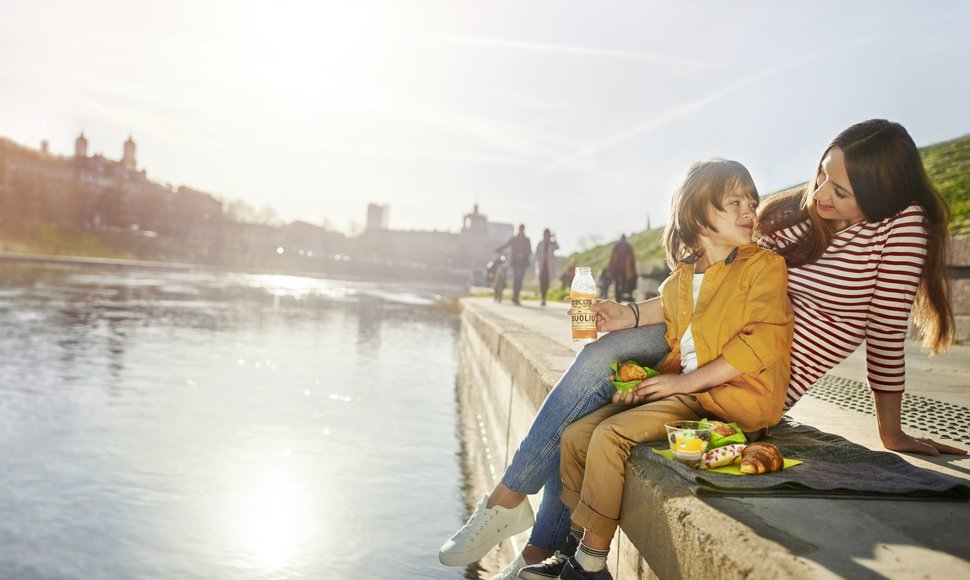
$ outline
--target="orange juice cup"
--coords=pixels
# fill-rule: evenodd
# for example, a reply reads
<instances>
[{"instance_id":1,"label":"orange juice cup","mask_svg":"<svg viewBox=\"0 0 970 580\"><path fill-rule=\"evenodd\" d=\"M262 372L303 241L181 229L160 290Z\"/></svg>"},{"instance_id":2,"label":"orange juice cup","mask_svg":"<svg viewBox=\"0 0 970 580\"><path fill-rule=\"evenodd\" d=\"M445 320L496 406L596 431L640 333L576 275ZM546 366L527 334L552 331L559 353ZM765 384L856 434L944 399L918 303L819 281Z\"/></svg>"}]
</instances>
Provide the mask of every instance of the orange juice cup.
<instances>
[{"instance_id":1,"label":"orange juice cup","mask_svg":"<svg viewBox=\"0 0 970 580\"><path fill-rule=\"evenodd\" d=\"M678 421L665 424L672 457L679 462L692 466L698 463L701 457L708 449L712 435L712 430L710 426L696 421Z\"/></svg>"}]
</instances>

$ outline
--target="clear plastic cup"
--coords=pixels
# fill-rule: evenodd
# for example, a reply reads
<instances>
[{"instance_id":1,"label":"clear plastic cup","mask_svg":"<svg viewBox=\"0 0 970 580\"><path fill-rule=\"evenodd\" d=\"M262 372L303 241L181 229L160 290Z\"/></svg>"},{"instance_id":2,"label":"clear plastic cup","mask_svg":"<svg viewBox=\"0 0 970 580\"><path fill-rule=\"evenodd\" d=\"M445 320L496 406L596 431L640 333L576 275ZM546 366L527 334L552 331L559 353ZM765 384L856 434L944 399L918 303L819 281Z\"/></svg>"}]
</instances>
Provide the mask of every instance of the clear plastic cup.
<instances>
[{"instance_id":1,"label":"clear plastic cup","mask_svg":"<svg viewBox=\"0 0 970 580\"><path fill-rule=\"evenodd\" d=\"M712 429L709 425L694 421L678 421L665 424L673 458L679 462L691 466L696 465L709 447L712 436Z\"/></svg>"}]
</instances>

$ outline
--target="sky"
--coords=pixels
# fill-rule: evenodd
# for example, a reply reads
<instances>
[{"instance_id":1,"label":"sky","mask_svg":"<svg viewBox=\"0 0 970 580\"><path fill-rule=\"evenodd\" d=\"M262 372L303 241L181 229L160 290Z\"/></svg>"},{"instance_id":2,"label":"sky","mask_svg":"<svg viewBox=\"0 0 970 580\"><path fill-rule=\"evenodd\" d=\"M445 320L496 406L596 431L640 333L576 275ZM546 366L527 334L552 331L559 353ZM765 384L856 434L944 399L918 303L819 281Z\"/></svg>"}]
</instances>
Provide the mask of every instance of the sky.
<instances>
[{"instance_id":1,"label":"sky","mask_svg":"<svg viewBox=\"0 0 970 580\"><path fill-rule=\"evenodd\" d=\"M363 226L368 202L389 205L389 228L457 231L475 203L491 222L523 223L535 243L546 226L556 232L563 254L666 222L671 193L691 162L710 157L734 158L748 166L762 194L808 180L829 140L853 122L881 116L904 124L920 147L970 133L970 3L960 1L666 2L356 0L352 1L138 0L0 0L0 135L35 148L46 138L53 153L71 155L75 137L83 130L92 151L117 159L129 134L136 140L138 162L152 180L204 190L226 201L241 200L257 208L271 207L286 221L301 220L351 233Z\"/></svg>"}]
</instances>

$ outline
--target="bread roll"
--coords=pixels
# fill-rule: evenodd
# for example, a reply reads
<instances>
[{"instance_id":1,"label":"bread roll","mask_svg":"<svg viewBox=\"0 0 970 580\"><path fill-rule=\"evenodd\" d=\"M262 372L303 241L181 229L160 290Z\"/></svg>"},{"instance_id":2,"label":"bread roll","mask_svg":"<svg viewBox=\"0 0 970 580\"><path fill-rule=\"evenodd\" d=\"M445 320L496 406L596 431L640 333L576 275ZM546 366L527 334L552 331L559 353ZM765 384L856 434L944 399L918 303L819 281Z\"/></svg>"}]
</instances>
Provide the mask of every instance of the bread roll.
<instances>
[{"instance_id":1,"label":"bread roll","mask_svg":"<svg viewBox=\"0 0 970 580\"><path fill-rule=\"evenodd\" d=\"M726 436L725 437L734 435L736 432L735 428L728 424L723 422L717 421L709 421L709 423L715 432L722 436Z\"/></svg>"},{"instance_id":2,"label":"bread roll","mask_svg":"<svg viewBox=\"0 0 970 580\"><path fill-rule=\"evenodd\" d=\"M747 474L760 474L780 471L784 465L784 459L779 449L772 444L764 442L755 442L747 446L741 454L740 472Z\"/></svg>"},{"instance_id":3,"label":"bread roll","mask_svg":"<svg viewBox=\"0 0 970 580\"><path fill-rule=\"evenodd\" d=\"M635 381L641 381L647 378L647 372L639 365L633 362L626 362L619 365L617 369L617 374L619 381L624 382Z\"/></svg>"}]
</instances>

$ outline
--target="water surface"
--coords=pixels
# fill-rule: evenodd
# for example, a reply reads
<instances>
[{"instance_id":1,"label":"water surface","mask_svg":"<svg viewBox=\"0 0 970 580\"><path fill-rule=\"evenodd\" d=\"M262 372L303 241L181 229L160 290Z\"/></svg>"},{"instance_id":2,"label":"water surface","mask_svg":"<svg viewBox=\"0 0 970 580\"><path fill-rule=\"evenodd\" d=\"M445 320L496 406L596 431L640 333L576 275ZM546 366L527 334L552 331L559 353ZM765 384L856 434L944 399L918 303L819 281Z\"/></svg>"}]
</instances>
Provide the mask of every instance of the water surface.
<instances>
[{"instance_id":1,"label":"water surface","mask_svg":"<svg viewBox=\"0 0 970 580\"><path fill-rule=\"evenodd\" d=\"M381 578L459 578L463 571L439 566L436 549L463 519L455 395L457 320L440 302L439 289L282 276L164 272L2 264L0 268L0 577L33 579L155 578L162 579Z\"/></svg>"}]
</instances>

